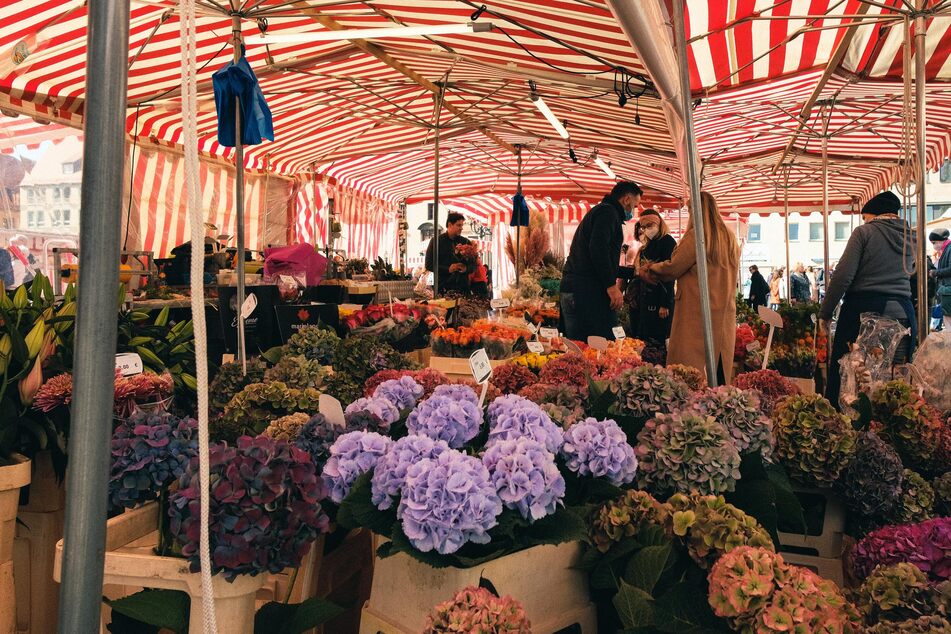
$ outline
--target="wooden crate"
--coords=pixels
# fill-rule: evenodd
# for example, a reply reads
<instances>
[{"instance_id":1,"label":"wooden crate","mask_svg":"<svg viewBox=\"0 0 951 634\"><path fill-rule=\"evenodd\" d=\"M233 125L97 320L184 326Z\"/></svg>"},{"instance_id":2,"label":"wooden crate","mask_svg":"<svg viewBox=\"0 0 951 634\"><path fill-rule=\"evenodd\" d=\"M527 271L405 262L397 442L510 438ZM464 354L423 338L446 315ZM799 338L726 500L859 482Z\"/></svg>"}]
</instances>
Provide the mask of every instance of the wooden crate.
<instances>
[{"instance_id":1,"label":"wooden crate","mask_svg":"<svg viewBox=\"0 0 951 634\"><path fill-rule=\"evenodd\" d=\"M472 379L472 374L468 358L458 358L430 356L429 361L429 367L439 371L446 375L451 379L455 380L462 379ZM490 364L493 369L508 362L509 358L505 360L491 360Z\"/></svg>"},{"instance_id":2,"label":"wooden crate","mask_svg":"<svg viewBox=\"0 0 951 634\"><path fill-rule=\"evenodd\" d=\"M13 553L17 511L21 488L30 482L31 472L30 461L20 456L21 460L0 468L0 633L6 634L15 631L16 621L16 593L15 589Z\"/></svg>"}]
</instances>

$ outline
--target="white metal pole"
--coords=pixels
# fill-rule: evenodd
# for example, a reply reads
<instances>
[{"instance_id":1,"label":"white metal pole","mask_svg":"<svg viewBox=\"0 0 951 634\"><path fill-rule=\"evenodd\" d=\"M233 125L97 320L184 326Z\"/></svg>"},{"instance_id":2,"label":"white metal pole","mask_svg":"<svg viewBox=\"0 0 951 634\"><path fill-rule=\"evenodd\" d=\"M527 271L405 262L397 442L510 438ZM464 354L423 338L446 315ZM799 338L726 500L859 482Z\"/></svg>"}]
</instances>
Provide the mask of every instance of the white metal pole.
<instances>
[{"instance_id":1,"label":"white metal pole","mask_svg":"<svg viewBox=\"0 0 951 634\"><path fill-rule=\"evenodd\" d=\"M831 111L827 109L825 114L826 118L821 142L822 154L823 215L823 243L824 255L823 259L824 275L824 288L827 293L831 282L830 275L830 265L828 227L829 208L828 195L828 134L829 120L831 116ZM831 354L832 338L827 336L826 346L828 363L831 363ZM838 372L838 367L833 370Z\"/></svg>"},{"instance_id":2,"label":"white metal pole","mask_svg":"<svg viewBox=\"0 0 951 634\"><path fill-rule=\"evenodd\" d=\"M784 214L785 236L785 255L786 279L787 297L791 288L790 257L789 226L789 165L785 166L784 188Z\"/></svg>"},{"instance_id":3,"label":"white metal pole","mask_svg":"<svg viewBox=\"0 0 951 634\"><path fill-rule=\"evenodd\" d=\"M439 85L439 91L436 97L436 105L434 119L434 182L433 205L433 289L434 297L438 297L439 293L439 238L440 234L439 217L439 185L440 163L440 136L441 128L440 123L445 85L444 83Z\"/></svg>"},{"instance_id":4,"label":"white metal pole","mask_svg":"<svg viewBox=\"0 0 951 634\"><path fill-rule=\"evenodd\" d=\"M917 212L916 243L917 299L918 341L923 341L929 331L928 289L926 225L927 221L926 208L926 175L927 171L926 120L926 56L925 52L927 21L925 16L919 13L915 19L915 105L916 109L915 124L917 159ZM925 8L926 0L917 0L917 7L920 12Z\"/></svg>"},{"instance_id":5,"label":"white metal pole","mask_svg":"<svg viewBox=\"0 0 951 634\"><path fill-rule=\"evenodd\" d=\"M242 373L246 375L247 367L245 332L245 320L243 314L243 307L245 299L245 249L246 239L245 235L244 164L244 155L242 139L242 116L240 100L235 96L235 192L237 259L236 269L237 275L236 304L238 358L242 367ZM241 24L241 17L233 14L232 19L233 47L233 60L235 64L240 60L242 43ZM197 235L194 239L200 239Z\"/></svg>"}]
</instances>

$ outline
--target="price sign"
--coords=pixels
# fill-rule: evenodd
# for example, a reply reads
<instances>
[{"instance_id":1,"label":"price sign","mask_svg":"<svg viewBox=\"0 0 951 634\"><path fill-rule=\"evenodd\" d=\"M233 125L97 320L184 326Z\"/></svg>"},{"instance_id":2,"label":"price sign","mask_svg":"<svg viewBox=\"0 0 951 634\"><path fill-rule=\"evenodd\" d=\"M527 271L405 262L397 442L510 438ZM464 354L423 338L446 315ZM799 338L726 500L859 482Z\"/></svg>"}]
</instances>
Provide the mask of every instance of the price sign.
<instances>
[{"instance_id":1,"label":"price sign","mask_svg":"<svg viewBox=\"0 0 951 634\"><path fill-rule=\"evenodd\" d=\"M251 294L246 297L244 302L241 308L241 315L242 319L246 319L253 313L257 306L257 295Z\"/></svg>"},{"instance_id":2,"label":"price sign","mask_svg":"<svg viewBox=\"0 0 951 634\"><path fill-rule=\"evenodd\" d=\"M492 374L492 369L491 364L485 349L480 349L471 354L469 360L470 368L475 381L480 384L487 383Z\"/></svg>"},{"instance_id":3,"label":"price sign","mask_svg":"<svg viewBox=\"0 0 951 634\"><path fill-rule=\"evenodd\" d=\"M490 306L492 310L498 310L508 308L511 304L509 300L502 298L497 299L492 299L490 302Z\"/></svg>"},{"instance_id":4,"label":"price sign","mask_svg":"<svg viewBox=\"0 0 951 634\"><path fill-rule=\"evenodd\" d=\"M530 352L538 354L544 354L544 347L542 343L537 341L531 341L526 343L529 351Z\"/></svg>"},{"instance_id":5,"label":"price sign","mask_svg":"<svg viewBox=\"0 0 951 634\"><path fill-rule=\"evenodd\" d=\"M280 281L285 285L296 286L297 284L296 280L291 276L282 274L278 276Z\"/></svg>"},{"instance_id":6,"label":"price sign","mask_svg":"<svg viewBox=\"0 0 951 634\"><path fill-rule=\"evenodd\" d=\"M344 411L339 400L327 394L321 394L318 403L318 412L323 415L331 425L341 428L345 428L346 426Z\"/></svg>"},{"instance_id":7,"label":"price sign","mask_svg":"<svg viewBox=\"0 0 951 634\"><path fill-rule=\"evenodd\" d=\"M538 330L537 326L533 323L531 322L527 322L527 327L530 332L534 334L537 334Z\"/></svg>"},{"instance_id":8,"label":"price sign","mask_svg":"<svg viewBox=\"0 0 951 634\"><path fill-rule=\"evenodd\" d=\"M144 366L140 355L136 353L122 353L116 355L116 367L123 376L128 376L140 374L144 371Z\"/></svg>"},{"instance_id":9,"label":"price sign","mask_svg":"<svg viewBox=\"0 0 951 634\"><path fill-rule=\"evenodd\" d=\"M569 353L582 354L580 347L574 342L570 340L566 339L563 342L566 349Z\"/></svg>"},{"instance_id":10,"label":"price sign","mask_svg":"<svg viewBox=\"0 0 951 634\"><path fill-rule=\"evenodd\" d=\"M608 341L606 338L598 336L589 336L587 342L588 346L598 351L602 351L607 349L608 345Z\"/></svg>"},{"instance_id":11,"label":"price sign","mask_svg":"<svg viewBox=\"0 0 951 634\"><path fill-rule=\"evenodd\" d=\"M546 339L553 339L558 337L558 330L554 328L541 328L539 331L539 336Z\"/></svg>"},{"instance_id":12,"label":"price sign","mask_svg":"<svg viewBox=\"0 0 951 634\"><path fill-rule=\"evenodd\" d=\"M616 340L622 340L626 338L626 334L622 326L617 326L612 329L612 333Z\"/></svg>"}]
</instances>

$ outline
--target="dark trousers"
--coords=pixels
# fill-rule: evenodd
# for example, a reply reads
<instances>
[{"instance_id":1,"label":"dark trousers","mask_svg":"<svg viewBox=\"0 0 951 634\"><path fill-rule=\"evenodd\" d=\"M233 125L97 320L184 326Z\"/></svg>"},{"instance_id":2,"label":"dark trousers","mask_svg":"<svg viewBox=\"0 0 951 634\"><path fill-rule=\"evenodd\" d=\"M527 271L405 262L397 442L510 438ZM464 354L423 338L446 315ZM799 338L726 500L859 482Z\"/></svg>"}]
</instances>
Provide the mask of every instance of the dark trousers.
<instances>
[{"instance_id":1,"label":"dark trousers","mask_svg":"<svg viewBox=\"0 0 951 634\"><path fill-rule=\"evenodd\" d=\"M883 314L887 303L892 300L902 305L906 315L907 325L911 330L910 342L903 346L899 345L899 351L905 350L906 360L910 360L917 337L917 323L913 306L909 298L871 294L850 294L845 297L838 317L828 369L828 380L826 388L826 397L838 410L841 385L840 361L849 351L850 345L856 341L860 331L862 313Z\"/></svg>"},{"instance_id":2,"label":"dark trousers","mask_svg":"<svg viewBox=\"0 0 951 634\"><path fill-rule=\"evenodd\" d=\"M561 292L561 315L564 325L565 334L569 339L585 342L589 336L601 336L610 340L614 338L612 328L617 325L617 316L610 306L610 301L606 292L597 281L592 280L588 283L576 282L573 286L573 292Z\"/></svg>"}]
</instances>

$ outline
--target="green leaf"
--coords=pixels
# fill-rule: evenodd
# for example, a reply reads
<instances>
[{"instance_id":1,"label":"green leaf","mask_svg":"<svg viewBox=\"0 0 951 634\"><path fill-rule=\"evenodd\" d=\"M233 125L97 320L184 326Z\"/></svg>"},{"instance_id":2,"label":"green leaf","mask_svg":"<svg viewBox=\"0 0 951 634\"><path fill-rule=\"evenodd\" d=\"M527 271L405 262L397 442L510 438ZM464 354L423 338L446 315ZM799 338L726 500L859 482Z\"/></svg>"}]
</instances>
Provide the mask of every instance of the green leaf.
<instances>
[{"instance_id":1,"label":"green leaf","mask_svg":"<svg viewBox=\"0 0 951 634\"><path fill-rule=\"evenodd\" d=\"M653 592L656 585L671 561L674 552L671 544L648 546L635 553L628 562L624 573L623 582L640 589L649 594Z\"/></svg>"},{"instance_id":2,"label":"green leaf","mask_svg":"<svg viewBox=\"0 0 951 634\"><path fill-rule=\"evenodd\" d=\"M363 527L382 535L389 535L396 520L395 511L396 503L387 511L381 511L371 502L371 480L372 474L368 472L360 475L352 487L350 492L340 505L336 519L339 524L346 528L356 528Z\"/></svg>"},{"instance_id":3,"label":"green leaf","mask_svg":"<svg viewBox=\"0 0 951 634\"><path fill-rule=\"evenodd\" d=\"M647 627L655 623L654 601L650 594L639 588L621 581L620 590L614 598L613 603L625 628Z\"/></svg>"},{"instance_id":4,"label":"green leaf","mask_svg":"<svg viewBox=\"0 0 951 634\"><path fill-rule=\"evenodd\" d=\"M681 582L656 600L655 615L655 625L659 631L680 634L708 634L731 631L725 622L715 616L707 602L708 590L702 577L698 580Z\"/></svg>"},{"instance_id":5,"label":"green leaf","mask_svg":"<svg viewBox=\"0 0 951 634\"><path fill-rule=\"evenodd\" d=\"M285 604L277 602L268 602L257 611L254 622L254 634L300 634L332 620L344 612L342 607L318 597L313 597L298 604Z\"/></svg>"},{"instance_id":6,"label":"green leaf","mask_svg":"<svg viewBox=\"0 0 951 634\"><path fill-rule=\"evenodd\" d=\"M261 355L266 361L272 364L277 364L280 360L284 353L284 346L278 346L270 349L265 352Z\"/></svg>"},{"instance_id":7,"label":"green leaf","mask_svg":"<svg viewBox=\"0 0 951 634\"><path fill-rule=\"evenodd\" d=\"M105 603L114 611L147 624L162 628L170 629L178 634L184 634L188 628L188 617L190 605L190 599L188 594L182 591L158 589L147 589L122 598L114 600L105 599Z\"/></svg>"},{"instance_id":8,"label":"green leaf","mask_svg":"<svg viewBox=\"0 0 951 634\"><path fill-rule=\"evenodd\" d=\"M565 508L559 508L556 512L535 522L520 532L518 543L526 545L559 544L567 542L583 540L587 533L587 526L582 517Z\"/></svg>"},{"instance_id":9,"label":"green leaf","mask_svg":"<svg viewBox=\"0 0 951 634\"><path fill-rule=\"evenodd\" d=\"M792 484L784 468L778 464L769 464L766 468L768 479L773 484L777 513L777 526L791 527L794 532L805 533L807 529L805 516L801 501L793 491Z\"/></svg>"}]
</instances>

